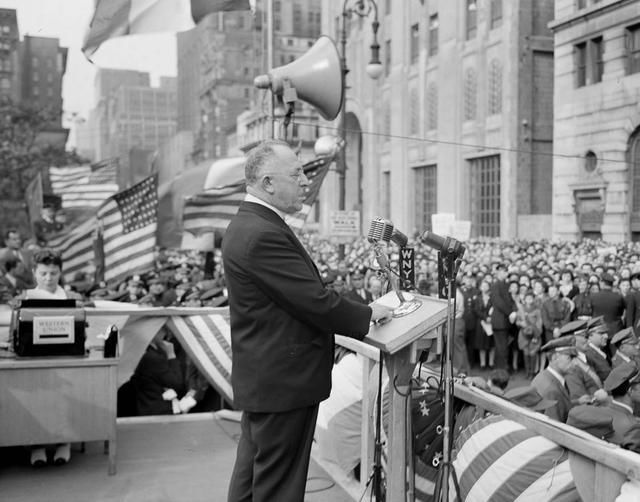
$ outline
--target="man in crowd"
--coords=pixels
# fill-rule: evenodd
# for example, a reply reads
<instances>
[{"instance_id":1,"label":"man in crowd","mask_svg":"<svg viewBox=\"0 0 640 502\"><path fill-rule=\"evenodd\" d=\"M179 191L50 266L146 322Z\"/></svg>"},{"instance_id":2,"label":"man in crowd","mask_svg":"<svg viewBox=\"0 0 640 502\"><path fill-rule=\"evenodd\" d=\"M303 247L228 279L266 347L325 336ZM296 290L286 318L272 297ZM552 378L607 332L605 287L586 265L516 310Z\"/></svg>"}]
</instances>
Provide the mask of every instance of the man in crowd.
<instances>
[{"instance_id":1,"label":"man in crowd","mask_svg":"<svg viewBox=\"0 0 640 502\"><path fill-rule=\"evenodd\" d=\"M358 303L367 304L371 303L373 300L371 293L364 288L364 274L360 269L356 269L351 274L351 289L344 294L345 297Z\"/></svg>"},{"instance_id":2,"label":"man in crowd","mask_svg":"<svg viewBox=\"0 0 640 502\"><path fill-rule=\"evenodd\" d=\"M556 404L546 410L545 414L551 418L555 419L562 422L566 422L571 403L570 395L565 381L565 377L572 367L573 358L577 356L577 352L572 337L562 337L551 340L540 349L548 354L549 360L548 367L536 375L531 383L538 391L541 396L547 399L555 400Z\"/></svg>"},{"instance_id":3,"label":"man in crowd","mask_svg":"<svg viewBox=\"0 0 640 502\"><path fill-rule=\"evenodd\" d=\"M601 274L600 286L601 290L593 294L591 298L593 309L593 317L603 316L609 338L612 338L616 333L622 329L622 319L625 309L625 303L623 297L612 289L614 281L613 276L607 272ZM608 346L606 351L608 353Z\"/></svg>"},{"instance_id":4,"label":"man in crowd","mask_svg":"<svg viewBox=\"0 0 640 502\"><path fill-rule=\"evenodd\" d=\"M599 378L603 383L611 371L611 366L608 355L603 351L607 348L608 337L605 325L597 325L587 330L587 343L583 350L589 364L594 370Z\"/></svg>"},{"instance_id":5,"label":"man in crowd","mask_svg":"<svg viewBox=\"0 0 640 502\"><path fill-rule=\"evenodd\" d=\"M56 220L56 211L54 206L49 203L45 203L42 208L40 219L33 223L33 229L35 238L38 245L42 247L46 247L49 241L63 230L63 225Z\"/></svg>"},{"instance_id":6,"label":"man in crowd","mask_svg":"<svg viewBox=\"0 0 640 502\"><path fill-rule=\"evenodd\" d=\"M634 425L638 423L638 419L634 416L633 411L634 403L640 402L640 394L638 385L640 382L640 377L636 364L631 362L618 365L609 375L604 383L604 389L611 394L612 400L609 404L608 410L611 414L613 421L614 436L610 440L615 443L621 443L626 432Z\"/></svg>"},{"instance_id":7,"label":"man in crowd","mask_svg":"<svg viewBox=\"0 0 640 502\"><path fill-rule=\"evenodd\" d=\"M515 322L517 309L514 301L509 291L509 286L506 280L508 275L507 266L503 263L498 263L496 267L496 273L497 279L491 287L491 297L493 308L491 319L495 344L495 363L497 368L504 369L508 369L508 351L509 333L514 322Z\"/></svg>"},{"instance_id":8,"label":"man in crowd","mask_svg":"<svg viewBox=\"0 0 640 502\"><path fill-rule=\"evenodd\" d=\"M640 355L640 342L631 327L627 327L615 334L610 343L617 349L612 359L612 365L614 368L623 363L628 362L632 362L638 363L638 359Z\"/></svg>"},{"instance_id":9,"label":"man in crowd","mask_svg":"<svg viewBox=\"0 0 640 502\"><path fill-rule=\"evenodd\" d=\"M31 269L31 263L30 256L22 250L22 240L19 230L12 228L5 231L4 240L5 247L0 249L0 267L8 260L12 259L16 261L16 266L14 269L13 275L26 283L29 287L33 287L35 283Z\"/></svg>"},{"instance_id":10,"label":"man in crowd","mask_svg":"<svg viewBox=\"0 0 640 502\"><path fill-rule=\"evenodd\" d=\"M640 321L640 271L635 271L630 275L631 285L631 290L625 299L625 310L626 326L632 328L637 336L638 334L638 324Z\"/></svg>"},{"instance_id":11,"label":"man in crowd","mask_svg":"<svg viewBox=\"0 0 640 502\"><path fill-rule=\"evenodd\" d=\"M391 315L390 309L373 303L369 306L353 302L326 288L312 259L284 220L285 215L301 211L309 182L295 153L285 142L270 139L258 145L248 154L245 166L247 194L226 232L221 246L229 297L233 370L231 375L235 407L242 410L241 433L228 498L229 502L244 501L262 502L273 501L303 502L309 461L319 402L330 396L334 333L362 339L368 333L370 321L387 321Z\"/></svg>"}]
</instances>

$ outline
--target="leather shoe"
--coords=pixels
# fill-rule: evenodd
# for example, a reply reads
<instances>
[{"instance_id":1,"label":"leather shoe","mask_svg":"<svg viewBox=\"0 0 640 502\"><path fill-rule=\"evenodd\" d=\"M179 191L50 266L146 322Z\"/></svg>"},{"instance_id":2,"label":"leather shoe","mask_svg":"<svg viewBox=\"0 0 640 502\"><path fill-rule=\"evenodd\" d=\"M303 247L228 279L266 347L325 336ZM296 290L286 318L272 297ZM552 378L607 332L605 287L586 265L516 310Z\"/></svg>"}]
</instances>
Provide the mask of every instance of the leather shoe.
<instances>
[{"instance_id":1,"label":"leather shoe","mask_svg":"<svg viewBox=\"0 0 640 502\"><path fill-rule=\"evenodd\" d=\"M57 446L54 456L54 461L55 465L64 465L69 461L70 457L70 443L62 444Z\"/></svg>"},{"instance_id":2,"label":"leather shoe","mask_svg":"<svg viewBox=\"0 0 640 502\"><path fill-rule=\"evenodd\" d=\"M36 468L40 468L46 466L47 460L45 448L35 448L31 450L30 461L31 466Z\"/></svg>"}]
</instances>

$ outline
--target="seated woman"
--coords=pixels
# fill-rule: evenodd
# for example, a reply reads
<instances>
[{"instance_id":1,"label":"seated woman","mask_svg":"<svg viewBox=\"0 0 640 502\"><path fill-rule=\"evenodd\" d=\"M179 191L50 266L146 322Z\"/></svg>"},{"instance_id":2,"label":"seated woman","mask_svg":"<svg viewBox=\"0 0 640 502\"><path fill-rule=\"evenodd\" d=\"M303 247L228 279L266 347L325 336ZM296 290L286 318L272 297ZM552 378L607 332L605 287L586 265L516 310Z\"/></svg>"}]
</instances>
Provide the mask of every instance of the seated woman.
<instances>
[{"instance_id":1,"label":"seated woman","mask_svg":"<svg viewBox=\"0 0 640 502\"><path fill-rule=\"evenodd\" d=\"M26 290L15 298L15 300L28 299L68 299L83 300L78 293L66 290L59 285L62 269L62 259L58 253L50 249L43 249L35 253L33 260L33 273L36 284L35 288ZM31 446L30 462L33 467L41 467L47 464L46 445ZM54 465L64 465L70 460L70 443L56 444L53 459Z\"/></svg>"}]
</instances>

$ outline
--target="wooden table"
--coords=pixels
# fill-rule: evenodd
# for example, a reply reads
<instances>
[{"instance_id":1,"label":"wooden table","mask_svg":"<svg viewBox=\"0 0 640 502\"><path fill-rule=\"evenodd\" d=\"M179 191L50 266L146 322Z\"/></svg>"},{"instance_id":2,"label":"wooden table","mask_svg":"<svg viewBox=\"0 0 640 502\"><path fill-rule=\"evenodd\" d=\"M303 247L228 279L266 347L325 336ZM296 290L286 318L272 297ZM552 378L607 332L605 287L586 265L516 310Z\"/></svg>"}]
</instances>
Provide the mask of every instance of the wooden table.
<instances>
[{"instance_id":1,"label":"wooden table","mask_svg":"<svg viewBox=\"0 0 640 502\"><path fill-rule=\"evenodd\" d=\"M108 441L108 471L110 476L116 473L117 364L118 358L103 358L100 351L85 357L69 357L65 356L30 358L10 358L0 359L0 446L34 445L103 440Z\"/></svg>"}]
</instances>

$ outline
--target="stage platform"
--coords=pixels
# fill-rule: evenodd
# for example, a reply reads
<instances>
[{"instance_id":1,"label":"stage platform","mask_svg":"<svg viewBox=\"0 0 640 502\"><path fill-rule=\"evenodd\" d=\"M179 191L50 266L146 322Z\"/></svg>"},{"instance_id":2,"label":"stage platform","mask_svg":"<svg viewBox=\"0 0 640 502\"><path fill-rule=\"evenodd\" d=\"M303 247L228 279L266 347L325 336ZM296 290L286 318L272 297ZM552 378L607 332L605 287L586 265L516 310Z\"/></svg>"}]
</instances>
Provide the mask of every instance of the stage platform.
<instances>
[{"instance_id":1,"label":"stage platform","mask_svg":"<svg viewBox=\"0 0 640 502\"><path fill-rule=\"evenodd\" d=\"M103 442L88 442L84 453L80 452L80 444L72 444L72 457L70 463L61 467L50 465L38 470L30 467L25 449L8 448L0 449L0 499L17 502L224 502L235 458L237 438L240 432L239 423L221 418L215 412L174 417L144 417L118 420L117 433L117 474L110 477L107 472L107 456L103 452ZM312 459L304 502L350 502L354 500Z\"/></svg>"}]
</instances>

